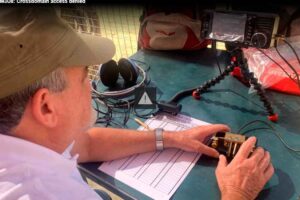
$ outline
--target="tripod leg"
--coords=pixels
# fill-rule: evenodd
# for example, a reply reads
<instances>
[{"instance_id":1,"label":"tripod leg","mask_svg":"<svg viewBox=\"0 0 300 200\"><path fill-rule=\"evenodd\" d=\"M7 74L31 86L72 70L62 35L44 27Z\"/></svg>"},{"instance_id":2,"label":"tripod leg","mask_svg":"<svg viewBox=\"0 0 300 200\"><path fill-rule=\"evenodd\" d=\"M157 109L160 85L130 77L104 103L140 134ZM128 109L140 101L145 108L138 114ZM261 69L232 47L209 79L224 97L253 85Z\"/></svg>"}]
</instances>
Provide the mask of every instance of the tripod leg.
<instances>
[{"instance_id":1,"label":"tripod leg","mask_svg":"<svg viewBox=\"0 0 300 200\"><path fill-rule=\"evenodd\" d=\"M202 85L197 88L197 89L193 91L193 94L192 94L195 99L200 99L200 94L204 93L205 92L211 87L218 83L222 80L231 72L232 72L235 66L233 66L233 62L231 65L227 66L225 70L218 76L210 80L209 80Z\"/></svg>"},{"instance_id":2,"label":"tripod leg","mask_svg":"<svg viewBox=\"0 0 300 200\"><path fill-rule=\"evenodd\" d=\"M278 115L274 113L271 103L267 97L263 88L262 89L262 85L259 83L258 82L257 78L254 77L254 73L253 72L249 72L248 63L247 65L247 61L244 57L243 62L240 66L242 73L245 78L250 81L250 84L254 86L254 88L259 96L261 101L262 101L267 111L269 116L268 117L270 121L276 122L278 119Z\"/></svg>"},{"instance_id":3,"label":"tripod leg","mask_svg":"<svg viewBox=\"0 0 300 200\"><path fill-rule=\"evenodd\" d=\"M274 122L278 121L278 115L274 112L270 102L265 93L262 87L258 82L258 80L254 77L254 73L250 73L248 68L247 59L244 58L243 52L240 48L232 51L231 64L228 66L226 68L220 75L206 82L195 90L194 90L192 94L195 99L200 99L200 94L204 93L205 92L211 87L218 83L225 78L226 75L233 71L235 67L237 67L241 69L242 74L246 80L250 82L250 84L254 86L254 88L259 96L261 101L262 101L269 115L268 117L270 121Z\"/></svg>"}]
</instances>

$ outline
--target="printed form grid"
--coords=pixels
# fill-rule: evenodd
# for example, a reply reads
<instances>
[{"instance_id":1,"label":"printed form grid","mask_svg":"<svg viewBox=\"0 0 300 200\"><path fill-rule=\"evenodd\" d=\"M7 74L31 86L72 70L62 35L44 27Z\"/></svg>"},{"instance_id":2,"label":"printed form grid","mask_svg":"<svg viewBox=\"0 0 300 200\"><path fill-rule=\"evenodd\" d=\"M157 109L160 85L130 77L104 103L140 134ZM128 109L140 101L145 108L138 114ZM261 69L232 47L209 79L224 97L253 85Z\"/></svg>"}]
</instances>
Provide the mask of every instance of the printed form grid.
<instances>
[{"instance_id":1,"label":"printed form grid","mask_svg":"<svg viewBox=\"0 0 300 200\"><path fill-rule=\"evenodd\" d=\"M166 150L133 155L129 157L113 161L105 162L98 169L108 174L130 186L154 199L170 199L199 158L200 154L188 152L176 149L166 149ZM208 124L205 122L182 115L174 116L164 115L160 115L146 121L145 123L152 129L160 127L165 130L178 131L201 125ZM144 130L144 128L140 126L139 130Z\"/></svg>"}]
</instances>

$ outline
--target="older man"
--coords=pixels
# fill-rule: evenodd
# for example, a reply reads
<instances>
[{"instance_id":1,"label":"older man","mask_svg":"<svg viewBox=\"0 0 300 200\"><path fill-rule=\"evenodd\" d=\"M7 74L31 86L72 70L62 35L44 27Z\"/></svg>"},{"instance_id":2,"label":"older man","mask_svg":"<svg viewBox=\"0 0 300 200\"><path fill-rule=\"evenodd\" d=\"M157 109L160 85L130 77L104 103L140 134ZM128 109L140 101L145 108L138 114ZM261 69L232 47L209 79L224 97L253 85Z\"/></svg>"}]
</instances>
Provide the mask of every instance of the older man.
<instances>
[{"instance_id":1,"label":"older man","mask_svg":"<svg viewBox=\"0 0 300 200\"><path fill-rule=\"evenodd\" d=\"M29 8L23 9L1 9L0 14L0 40L1 44L0 55L1 62L0 73L0 199L102 199L83 182L76 167L77 162L101 161L115 159L134 154L156 150L156 132L149 131L141 132L130 130L107 128L92 128L93 122L91 103L90 84L87 74L87 66L106 62L112 57L115 51L114 46L110 40L94 36L76 33L57 17L53 10L44 8L34 9ZM274 170L270 160L270 154L259 147L248 157L257 139L251 137L242 146L235 159L228 165L224 156L220 156L219 162L216 172L217 179L223 199L254 199L272 175ZM163 131L163 148L178 148L188 151L199 152L214 157L219 157L218 152L202 143L206 137L219 131L226 131L230 129L225 125L207 125L179 132ZM67 149L72 149L70 153Z\"/></svg>"}]
</instances>

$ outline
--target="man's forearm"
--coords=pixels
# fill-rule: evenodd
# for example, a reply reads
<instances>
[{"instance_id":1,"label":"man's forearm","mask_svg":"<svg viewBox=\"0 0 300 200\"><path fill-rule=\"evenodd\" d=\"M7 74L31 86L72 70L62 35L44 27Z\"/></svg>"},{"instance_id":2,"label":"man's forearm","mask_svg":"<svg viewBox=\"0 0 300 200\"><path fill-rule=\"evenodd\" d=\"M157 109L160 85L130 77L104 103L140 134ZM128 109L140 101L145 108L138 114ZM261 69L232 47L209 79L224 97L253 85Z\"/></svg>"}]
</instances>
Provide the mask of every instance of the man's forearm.
<instances>
[{"instance_id":1,"label":"man's forearm","mask_svg":"<svg viewBox=\"0 0 300 200\"><path fill-rule=\"evenodd\" d=\"M89 141L87 146L88 150L86 158L82 158L80 161L88 162L93 161L104 161L111 160L127 156L138 153L142 153L156 150L155 139L155 135L153 131L141 131L126 129L100 128L93 128L88 131ZM171 141L173 140L170 136L171 132L165 131L163 135L165 148L171 147L173 142Z\"/></svg>"},{"instance_id":2,"label":"man's forearm","mask_svg":"<svg viewBox=\"0 0 300 200\"><path fill-rule=\"evenodd\" d=\"M110 160L119 158L137 153L145 152L150 151L155 151L155 137L153 133L149 131L139 131L127 129L98 128L93 128L88 133L90 137L89 156L92 161L105 160Z\"/></svg>"},{"instance_id":3,"label":"man's forearm","mask_svg":"<svg viewBox=\"0 0 300 200\"><path fill-rule=\"evenodd\" d=\"M155 136L154 131L141 131L125 129L103 128L91 128L87 133L79 135L76 139L75 145L72 151L72 154L80 154L78 162L104 161L116 159L134 154L147 152L156 150ZM219 153L214 149L202 143L206 138L219 131L228 131L229 129L226 125L216 124L214 125L210 125L200 126L185 130L176 132L170 131L163 131L163 140L164 148L178 148L186 151L202 153L209 156L218 157Z\"/></svg>"}]
</instances>

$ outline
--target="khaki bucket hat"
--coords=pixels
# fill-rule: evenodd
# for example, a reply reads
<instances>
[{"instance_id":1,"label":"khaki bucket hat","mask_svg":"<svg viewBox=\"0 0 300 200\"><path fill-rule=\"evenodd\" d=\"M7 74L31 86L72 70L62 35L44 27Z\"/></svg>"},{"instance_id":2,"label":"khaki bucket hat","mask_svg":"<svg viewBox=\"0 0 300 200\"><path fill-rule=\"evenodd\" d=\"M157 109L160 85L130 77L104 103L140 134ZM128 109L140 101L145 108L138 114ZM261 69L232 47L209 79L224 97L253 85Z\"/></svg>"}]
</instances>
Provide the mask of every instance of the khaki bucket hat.
<instances>
[{"instance_id":1,"label":"khaki bucket hat","mask_svg":"<svg viewBox=\"0 0 300 200\"><path fill-rule=\"evenodd\" d=\"M0 9L0 99L13 94L40 79L54 70L59 67L70 67L96 65L106 62L112 58L115 53L115 46L111 40L94 35L82 33L77 33L58 16L53 8L30 8L10 8Z\"/></svg>"}]
</instances>

